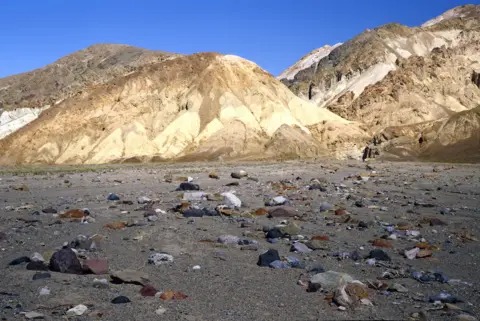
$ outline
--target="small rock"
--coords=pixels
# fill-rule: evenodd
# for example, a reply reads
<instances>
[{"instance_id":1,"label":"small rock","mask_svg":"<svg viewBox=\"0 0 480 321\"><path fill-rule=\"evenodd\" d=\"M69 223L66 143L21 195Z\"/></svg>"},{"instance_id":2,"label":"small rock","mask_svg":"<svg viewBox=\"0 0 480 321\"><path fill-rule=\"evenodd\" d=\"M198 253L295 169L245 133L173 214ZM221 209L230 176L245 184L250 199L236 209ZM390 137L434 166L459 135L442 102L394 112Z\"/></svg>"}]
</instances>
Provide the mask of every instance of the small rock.
<instances>
[{"instance_id":1,"label":"small rock","mask_svg":"<svg viewBox=\"0 0 480 321\"><path fill-rule=\"evenodd\" d=\"M149 296L153 297L158 292L153 286L147 285L145 287L144 285L140 291L140 294L143 296Z\"/></svg>"},{"instance_id":2,"label":"small rock","mask_svg":"<svg viewBox=\"0 0 480 321\"><path fill-rule=\"evenodd\" d=\"M48 266L43 262L38 261L36 262L30 262L26 265L26 269L28 270L39 271L46 271L48 270Z\"/></svg>"},{"instance_id":3,"label":"small rock","mask_svg":"<svg viewBox=\"0 0 480 321\"><path fill-rule=\"evenodd\" d=\"M311 277L309 284L309 288L313 287L318 289L318 285L322 289L329 291L335 289L341 282L346 283L352 282L355 280L351 276L347 274L334 271L326 271L328 272L318 273Z\"/></svg>"},{"instance_id":4,"label":"small rock","mask_svg":"<svg viewBox=\"0 0 480 321\"><path fill-rule=\"evenodd\" d=\"M398 292L403 293L409 292L408 291L408 289L402 285L398 283L393 283L389 288L389 290Z\"/></svg>"},{"instance_id":5,"label":"small rock","mask_svg":"<svg viewBox=\"0 0 480 321\"><path fill-rule=\"evenodd\" d=\"M329 203L322 203L320 206L320 211L323 212L333 210L333 205Z\"/></svg>"},{"instance_id":6,"label":"small rock","mask_svg":"<svg viewBox=\"0 0 480 321\"><path fill-rule=\"evenodd\" d=\"M8 264L11 265L18 265L23 263L27 263L30 262L30 258L26 256L22 256L22 257L17 258L13 260Z\"/></svg>"},{"instance_id":7,"label":"small rock","mask_svg":"<svg viewBox=\"0 0 480 321\"><path fill-rule=\"evenodd\" d=\"M387 240L383 239L377 239L373 241L372 244L375 247L387 248L391 248L393 247Z\"/></svg>"},{"instance_id":8,"label":"small rock","mask_svg":"<svg viewBox=\"0 0 480 321\"><path fill-rule=\"evenodd\" d=\"M272 218L281 217L293 217L298 215L294 208L285 206L280 206L282 207L276 207L269 210L269 212L268 216Z\"/></svg>"},{"instance_id":9,"label":"small rock","mask_svg":"<svg viewBox=\"0 0 480 321\"><path fill-rule=\"evenodd\" d=\"M338 209L336 210L335 211L335 215L344 215L346 214L346 210L344 209Z\"/></svg>"},{"instance_id":10,"label":"small rock","mask_svg":"<svg viewBox=\"0 0 480 321\"><path fill-rule=\"evenodd\" d=\"M111 276L113 282L116 283L130 283L134 284L143 285L147 282L149 278L148 275L142 272L131 270L120 270L122 271L117 271L112 273Z\"/></svg>"},{"instance_id":11,"label":"small rock","mask_svg":"<svg viewBox=\"0 0 480 321\"><path fill-rule=\"evenodd\" d=\"M268 251L260 255L257 264L259 266L268 267L270 264L271 263L275 261L280 260L280 257L278 251L274 249L269 249Z\"/></svg>"},{"instance_id":12,"label":"small rock","mask_svg":"<svg viewBox=\"0 0 480 321\"><path fill-rule=\"evenodd\" d=\"M154 253L149 256L148 261L149 264L157 265L161 265L166 264L173 263L174 259L173 256L165 253Z\"/></svg>"},{"instance_id":13,"label":"small rock","mask_svg":"<svg viewBox=\"0 0 480 321\"><path fill-rule=\"evenodd\" d=\"M218 242L222 244L231 245L238 244L238 243L240 239L239 237L231 235L222 235L217 239L217 243Z\"/></svg>"},{"instance_id":14,"label":"small rock","mask_svg":"<svg viewBox=\"0 0 480 321\"><path fill-rule=\"evenodd\" d=\"M235 208L240 208L242 205L242 201L234 194L230 192L226 192L221 194L224 198L224 199L228 206Z\"/></svg>"},{"instance_id":15,"label":"small rock","mask_svg":"<svg viewBox=\"0 0 480 321\"><path fill-rule=\"evenodd\" d=\"M432 251L430 250L424 249L419 250L416 254L416 257L419 258L423 258L432 256Z\"/></svg>"},{"instance_id":16,"label":"small rock","mask_svg":"<svg viewBox=\"0 0 480 321\"><path fill-rule=\"evenodd\" d=\"M109 286L108 280L106 279L99 279L95 278L93 281L93 287L96 288L108 288Z\"/></svg>"},{"instance_id":17,"label":"small rock","mask_svg":"<svg viewBox=\"0 0 480 321\"><path fill-rule=\"evenodd\" d=\"M161 315L165 314L167 310L165 308L161 307L159 307L159 308L155 310L155 312L157 315Z\"/></svg>"},{"instance_id":18,"label":"small rock","mask_svg":"<svg viewBox=\"0 0 480 321\"><path fill-rule=\"evenodd\" d=\"M187 182L182 182L184 183L180 183L179 187L175 190L180 191L198 191L200 190L200 186L197 184L195 184Z\"/></svg>"},{"instance_id":19,"label":"small rock","mask_svg":"<svg viewBox=\"0 0 480 321\"><path fill-rule=\"evenodd\" d=\"M231 177L236 179L240 179L244 177L248 176L247 172L243 170L239 170L241 171L233 172L231 173Z\"/></svg>"},{"instance_id":20,"label":"small rock","mask_svg":"<svg viewBox=\"0 0 480 321\"><path fill-rule=\"evenodd\" d=\"M55 214L59 212L55 209L51 207L46 207L48 208L42 209L43 214L44 213L49 214Z\"/></svg>"},{"instance_id":21,"label":"small rock","mask_svg":"<svg viewBox=\"0 0 480 321\"><path fill-rule=\"evenodd\" d=\"M40 289L39 295L50 295L51 292L49 288L48 287L44 287Z\"/></svg>"},{"instance_id":22,"label":"small rock","mask_svg":"<svg viewBox=\"0 0 480 321\"><path fill-rule=\"evenodd\" d=\"M299 226L292 222L291 222L287 224L287 225L279 227L280 232L284 235L288 235L292 236L297 235L300 233L301 229Z\"/></svg>"},{"instance_id":23,"label":"small rock","mask_svg":"<svg viewBox=\"0 0 480 321\"><path fill-rule=\"evenodd\" d=\"M120 197L117 195L113 193L110 193L107 198L107 200L111 201L115 201L120 200Z\"/></svg>"},{"instance_id":24,"label":"small rock","mask_svg":"<svg viewBox=\"0 0 480 321\"><path fill-rule=\"evenodd\" d=\"M210 172L209 174L209 178L215 179L219 179L219 177L216 172Z\"/></svg>"},{"instance_id":25,"label":"small rock","mask_svg":"<svg viewBox=\"0 0 480 321\"><path fill-rule=\"evenodd\" d=\"M88 259L84 261L85 267L89 270L94 274L100 275L101 274L107 274L108 272L108 263L107 259L103 258L105 259Z\"/></svg>"},{"instance_id":26,"label":"small rock","mask_svg":"<svg viewBox=\"0 0 480 321\"><path fill-rule=\"evenodd\" d=\"M479 320L475 317L471 315L465 314L460 314L456 316L454 320L459 321L477 321Z\"/></svg>"},{"instance_id":27,"label":"small rock","mask_svg":"<svg viewBox=\"0 0 480 321\"><path fill-rule=\"evenodd\" d=\"M370 251L368 258L376 259L378 261L391 261L391 259L388 255L388 254L383 251L379 249L375 249L375 250Z\"/></svg>"},{"instance_id":28,"label":"small rock","mask_svg":"<svg viewBox=\"0 0 480 321\"><path fill-rule=\"evenodd\" d=\"M304 253L308 253L312 252L312 249L311 249L305 245L306 244L295 242L297 243L292 244L290 251L295 252Z\"/></svg>"},{"instance_id":29,"label":"small rock","mask_svg":"<svg viewBox=\"0 0 480 321\"><path fill-rule=\"evenodd\" d=\"M182 300L188 298L188 296L179 291L167 290L160 295L160 299L163 300L169 301L172 300Z\"/></svg>"},{"instance_id":30,"label":"small rock","mask_svg":"<svg viewBox=\"0 0 480 321\"><path fill-rule=\"evenodd\" d=\"M69 309L66 313L67 316L78 316L82 315L88 310L87 306L86 306L82 304L78 305L73 308Z\"/></svg>"},{"instance_id":31,"label":"small rock","mask_svg":"<svg viewBox=\"0 0 480 321\"><path fill-rule=\"evenodd\" d=\"M137 203L140 204L147 204L152 202L153 201L149 198L145 196L141 196L143 197L139 197L137 200Z\"/></svg>"},{"instance_id":32,"label":"small rock","mask_svg":"<svg viewBox=\"0 0 480 321\"><path fill-rule=\"evenodd\" d=\"M111 302L111 303L116 304L123 304L131 302L131 301L128 297L124 296L118 296L114 298Z\"/></svg>"},{"instance_id":33,"label":"small rock","mask_svg":"<svg viewBox=\"0 0 480 321\"><path fill-rule=\"evenodd\" d=\"M40 313L33 311L29 311L31 312L22 312L26 319L32 319L30 320L39 319L44 319L44 315Z\"/></svg>"}]
</instances>

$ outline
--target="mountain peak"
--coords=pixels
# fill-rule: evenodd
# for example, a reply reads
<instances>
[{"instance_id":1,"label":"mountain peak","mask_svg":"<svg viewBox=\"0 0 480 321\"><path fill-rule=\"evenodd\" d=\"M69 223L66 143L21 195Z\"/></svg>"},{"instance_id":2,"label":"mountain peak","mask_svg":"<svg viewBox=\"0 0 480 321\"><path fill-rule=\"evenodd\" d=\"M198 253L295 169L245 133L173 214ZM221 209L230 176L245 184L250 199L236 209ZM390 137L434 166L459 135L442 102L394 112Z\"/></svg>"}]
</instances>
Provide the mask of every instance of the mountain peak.
<instances>
[{"instance_id":1,"label":"mountain peak","mask_svg":"<svg viewBox=\"0 0 480 321\"><path fill-rule=\"evenodd\" d=\"M443 21L459 18L463 18L480 17L480 5L474 5L470 4L456 7L447 11L440 15L428 21L421 25L421 27L429 27L439 23Z\"/></svg>"}]
</instances>

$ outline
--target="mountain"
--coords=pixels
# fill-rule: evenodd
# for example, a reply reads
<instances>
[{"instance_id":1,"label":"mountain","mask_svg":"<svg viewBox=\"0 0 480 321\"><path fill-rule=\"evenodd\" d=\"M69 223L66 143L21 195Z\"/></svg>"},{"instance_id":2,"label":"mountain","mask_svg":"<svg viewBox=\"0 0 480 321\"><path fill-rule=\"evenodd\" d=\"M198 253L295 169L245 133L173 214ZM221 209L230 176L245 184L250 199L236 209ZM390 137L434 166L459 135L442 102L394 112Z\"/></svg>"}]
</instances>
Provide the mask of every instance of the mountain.
<instances>
[{"instance_id":1,"label":"mountain","mask_svg":"<svg viewBox=\"0 0 480 321\"><path fill-rule=\"evenodd\" d=\"M169 53L158 51L152 51L127 45L99 44L87 48L62 58L47 66L30 72L11 76L0 79L0 139L35 119L43 110L47 109L72 96L81 94L85 90L107 82L118 77L135 71L142 66L163 61L173 56Z\"/></svg>"},{"instance_id":2,"label":"mountain","mask_svg":"<svg viewBox=\"0 0 480 321\"><path fill-rule=\"evenodd\" d=\"M325 109L321 109L297 97L279 81L252 62L236 56L211 53L203 53L186 56L175 56L156 63L146 64L137 70L126 75L116 77L102 84L89 87L42 112L38 118L0 141L0 164L33 164L100 163L130 161L168 160L205 160L223 158L239 158L310 157L321 155L347 156L359 152L371 134L360 124L348 121Z\"/></svg>"},{"instance_id":3,"label":"mountain","mask_svg":"<svg viewBox=\"0 0 480 321\"><path fill-rule=\"evenodd\" d=\"M438 19L437 23L429 22L426 27L411 28L395 23L385 25L371 30L367 30L332 50L329 54L321 59L316 63L298 71L292 79L282 78L282 82L301 98L311 101L321 107L330 105L346 94L353 95L350 100L358 98L365 88L383 79L389 72L398 68L397 59L406 59L412 56L426 56L434 49L444 46L448 48L457 46L463 31L479 28L480 6L473 5L452 9L457 15L448 15L448 19Z\"/></svg>"},{"instance_id":4,"label":"mountain","mask_svg":"<svg viewBox=\"0 0 480 321\"><path fill-rule=\"evenodd\" d=\"M434 161L455 162L480 162L480 105L470 110L460 112L445 118L433 121L425 122L404 126L394 126L386 128L376 135L375 139L385 158L396 160L399 159L421 159Z\"/></svg>"}]
</instances>

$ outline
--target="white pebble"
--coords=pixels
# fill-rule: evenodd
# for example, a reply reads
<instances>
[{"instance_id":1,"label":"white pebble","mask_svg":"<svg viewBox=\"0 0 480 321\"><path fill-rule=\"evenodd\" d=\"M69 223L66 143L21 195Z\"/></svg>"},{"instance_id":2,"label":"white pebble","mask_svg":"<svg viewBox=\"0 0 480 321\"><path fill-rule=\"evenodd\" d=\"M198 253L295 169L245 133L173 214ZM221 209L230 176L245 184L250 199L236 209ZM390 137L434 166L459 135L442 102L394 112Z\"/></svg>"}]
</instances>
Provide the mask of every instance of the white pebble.
<instances>
[{"instance_id":1,"label":"white pebble","mask_svg":"<svg viewBox=\"0 0 480 321\"><path fill-rule=\"evenodd\" d=\"M196 265L191 268L194 270L199 270L202 268L198 265Z\"/></svg>"}]
</instances>

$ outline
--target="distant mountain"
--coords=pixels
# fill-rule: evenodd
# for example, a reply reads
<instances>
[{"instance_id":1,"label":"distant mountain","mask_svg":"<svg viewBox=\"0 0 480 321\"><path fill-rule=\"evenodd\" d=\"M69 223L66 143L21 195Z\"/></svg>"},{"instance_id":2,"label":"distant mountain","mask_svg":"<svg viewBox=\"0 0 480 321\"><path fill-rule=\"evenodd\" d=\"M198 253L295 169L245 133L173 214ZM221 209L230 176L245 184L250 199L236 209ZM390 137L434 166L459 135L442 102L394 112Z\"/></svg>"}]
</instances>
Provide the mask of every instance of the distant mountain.
<instances>
[{"instance_id":1,"label":"distant mountain","mask_svg":"<svg viewBox=\"0 0 480 321\"><path fill-rule=\"evenodd\" d=\"M156 63L146 65L125 76L118 76L106 83L85 88L79 93L42 112L38 118L0 141L0 164L32 164L99 163L133 161L169 160L254 159L312 157L319 155L340 157L357 156L371 134L361 125L346 120L325 109L321 109L297 97L280 82L255 64L240 57L213 53L204 53L187 56L179 56Z\"/></svg>"}]
</instances>

